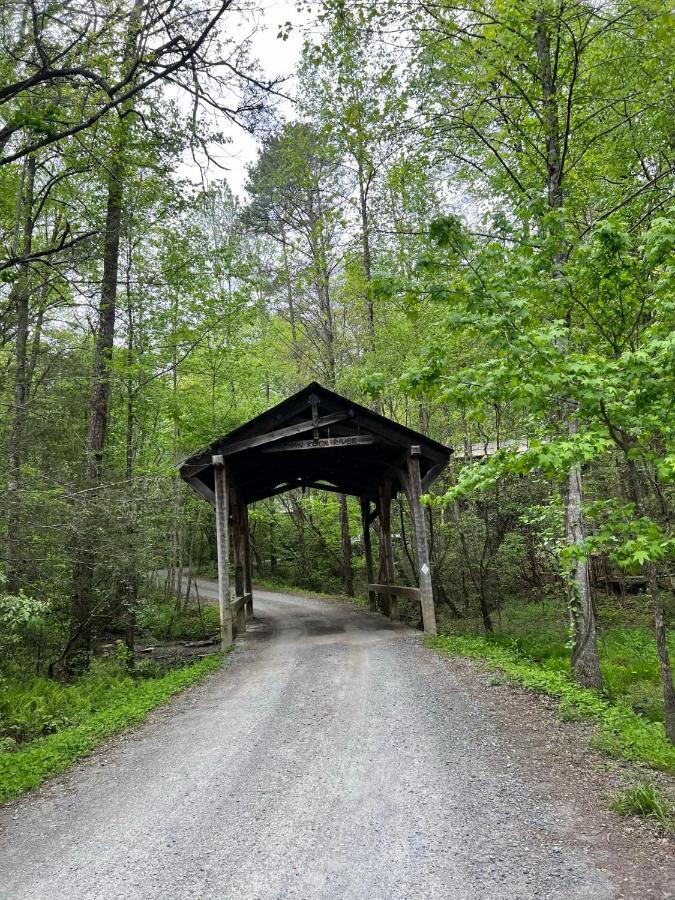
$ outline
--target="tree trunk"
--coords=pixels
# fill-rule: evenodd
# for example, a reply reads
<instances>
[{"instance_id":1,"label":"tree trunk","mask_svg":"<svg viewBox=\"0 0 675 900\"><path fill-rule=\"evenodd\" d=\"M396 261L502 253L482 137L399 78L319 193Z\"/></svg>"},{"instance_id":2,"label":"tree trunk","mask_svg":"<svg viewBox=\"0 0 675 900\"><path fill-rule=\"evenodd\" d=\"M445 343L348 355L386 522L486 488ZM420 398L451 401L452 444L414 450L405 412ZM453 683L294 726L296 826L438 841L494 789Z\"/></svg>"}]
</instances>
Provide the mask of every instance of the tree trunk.
<instances>
[{"instance_id":1,"label":"tree trunk","mask_svg":"<svg viewBox=\"0 0 675 900\"><path fill-rule=\"evenodd\" d=\"M664 719L666 735L671 742L675 744L675 691L673 685L672 672L666 638L666 630L663 600L658 580L657 566L651 561L646 567L649 581L649 586L652 602L656 643L659 659L664 701Z\"/></svg>"},{"instance_id":2,"label":"tree trunk","mask_svg":"<svg viewBox=\"0 0 675 900\"><path fill-rule=\"evenodd\" d=\"M292 350L292 354L296 369L296 373L298 377L298 384L300 381L300 350L298 342L297 323L292 283L288 255L288 249L285 234L282 237L282 243L284 266L284 274L286 283L287 299L290 325L291 329Z\"/></svg>"},{"instance_id":3,"label":"tree trunk","mask_svg":"<svg viewBox=\"0 0 675 900\"><path fill-rule=\"evenodd\" d=\"M118 281L119 251L124 195L124 184L127 150L127 129L133 101L127 101L121 108L122 120L107 163L107 194L106 219L103 249L103 271L92 376L92 390L85 450L85 482L96 483L100 480L103 454L106 439L111 389L110 368L114 338ZM138 30L142 6L141 0L136 0L128 20L121 70L125 71L133 56L138 37Z\"/></svg>"},{"instance_id":4,"label":"tree trunk","mask_svg":"<svg viewBox=\"0 0 675 900\"><path fill-rule=\"evenodd\" d=\"M171 578L173 591L179 598L183 595L183 525L182 518L183 496L183 486L180 474L176 471L174 478L174 491L171 566ZM178 314L178 299L174 297L172 313L172 328L171 332L172 348L172 386L173 406L174 410L178 410L178 356L177 352ZM174 415L173 434L173 454L176 459L180 449L180 425L178 417Z\"/></svg>"},{"instance_id":5,"label":"tree trunk","mask_svg":"<svg viewBox=\"0 0 675 900\"><path fill-rule=\"evenodd\" d=\"M489 633L493 631L493 626L490 611L484 593L482 584L475 574L471 559L471 555L465 533L461 525L461 520L459 506L456 502L452 504L452 514L460 540L460 544L465 561L468 574L477 596L485 633Z\"/></svg>"},{"instance_id":6,"label":"tree trunk","mask_svg":"<svg viewBox=\"0 0 675 900\"><path fill-rule=\"evenodd\" d=\"M587 562L572 550L572 558L567 583L567 597L573 632L572 666L576 680L585 687L602 689L602 680L596 638L595 614L592 602ZM542 119L545 133L547 170L546 183L549 209L561 211L563 204L563 165L557 89L552 62L551 36L545 10L535 14L536 34L535 38L539 77L542 91ZM567 473L563 493L565 532L567 545L572 548L584 540L585 532L581 467L577 463ZM564 399L561 405L563 421L567 421L569 435L573 437L579 431L573 405ZM561 242L558 251L554 254L552 276L556 284L561 285L562 267L568 254ZM561 353L567 353L567 345L558 348Z\"/></svg>"},{"instance_id":7,"label":"tree trunk","mask_svg":"<svg viewBox=\"0 0 675 900\"><path fill-rule=\"evenodd\" d=\"M363 162L359 158L358 165L358 177L359 197L362 237L362 247L364 274L366 286L366 302L369 339L371 352L375 350L375 331L374 308L372 288L372 276L371 253L367 201L367 188L365 182L365 174L363 168Z\"/></svg>"},{"instance_id":8,"label":"tree trunk","mask_svg":"<svg viewBox=\"0 0 675 900\"><path fill-rule=\"evenodd\" d=\"M276 574L277 564L275 545L274 520L271 517L269 524L269 536L270 558L270 564L269 568L270 578L273 580Z\"/></svg>"},{"instance_id":9,"label":"tree trunk","mask_svg":"<svg viewBox=\"0 0 675 900\"><path fill-rule=\"evenodd\" d=\"M547 13L543 11L535 14L536 30L536 49L542 93L542 117L545 131L547 166L546 182L549 208L560 209L563 204L561 138L557 98L557 86L554 79L551 49L551 35L546 21Z\"/></svg>"},{"instance_id":10,"label":"tree trunk","mask_svg":"<svg viewBox=\"0 0 675 900\"><path fill-rule=\"evenodd\" d=\"M335 390L337 378L337 366L335 354L335 339L333 317L327 271L323 271L319 277L318 282L318 291L320 308L322 312L322 325L324 336L324 346L326 355L325 362L325 377L331 388Z\"/></svg>"},{"instance_id":11,"label":"tree trunk","mask_svg":"<svg viewBox=\"0 0 675 900\"><path fill-rule=\"evenodd\" d=\"M85 480L90 483L97 483L101 477L102 458L106 438L111 388L110 369L115 328L120 236L123 201L123 151L118 146L110 164L105 232L103 252L103 272L92 380L92 391L89 410L89 421L85 449Z\"/></svg>"},{"instance_id":12,"label":"tree trunk","mask_svg":"<svg viewBox=\"0 0 675 900\"><path fill-rule=\"evenodd\" d=\"M404 509L401 496L400 494L398 499L399 523L401 539L401 543L411 571L412 582L415 583L418 581L418 568L409 544L406 533ZM414 521L412 524L414 530Z\"/></svg>"},{"instance_id":13,"label":"tree trunk","mask_svg":"<svg viewBox=\"0 0 675 900\"><path fill-rule=\"evenodd\" d=\"M120 109L119 133L113 143L107 166L107 194L105 230L103 244L103 269L92 373L92 386L85 446L84 479L87 488L97 488L101 483L103 459L107 433L111 390L111 372L116 314L120 240L124 198L124 182L127 152L127 135L133 102L129 99ZM64 652L65 668L71 672L88 666L96 616L93 597L93 577L97 553L93 535L97 526L97 508L92 510L87 494L80 494L76 518L81 525L76 547L73 580L73 615L69 640ZM121 67L124 72L133 58L138 40L142 1L135 0L127 25Z\"/></svg>"},{"instance_id":14,"label":"tree trunk","mask_svg":"<svg viewBox=\"0 0 675 900\"><path fill-rule=\"evenodd\" d=\"M387 479L379 485L377 502L379 529L379 570L378 583L393 585L396 579L393 547L391 533L391 481ZM378 594L378 606L383 614L391 616L398 606L398 599L388 594Z\"/></svg>"},{"instance_id":15,"label":"tree trunk","mask_svg":"<svg viewBox=\"0 0 675 900\"><path fill-rule=\"evenodd\" d=\"M110 367L112 356L115 326L120 235L123 199L123 147L119 143L113 151L109 167L105 233L103 245L103 271L92 375L92 387L85 447L84 480L87 489L94 489L101 484L103 455L107 432L111 385ZM89 493L78 494L76 518L81 525L76 536L75 561L73 577L73 613L70 636L65 653L65 668L70 674L88 667L96 618L92 594L96 554L96 547L93 535L96 525L97 512L90 502Z\"/></svg>"},{"instance_id":16,"label":"tree trunk","mask_svg":"<svg viewBox=\"0 0 675 900\"><path fill-rule=\"evenodd\" d=\"M652 603L657 650L659 658L664 704L664 718L666 735L671 742L675 744L675 693L666 636L666 630L663 599L658 579L658 572L656 564L651 561L645 565ZM628 451L624 450L628 470L632 493L637 515L641 518L646 515L644 505L642 487L636 465L633 459L628 455Z\"/></svg>"},{"instance_id":17,"label":"tree trunk","mask_svg":"<svg viewBox=\"0 0 675 900\"><path fill-rule=\"evenodd\" d=\"M567 585L569 609L573 635L572 664L575 678L582 686L598 690L602 688L602 679L597 648L595 613L591 594L588 561L584 555L573 551ZM569 471L563 490L565 517L565 529L567 546L578 547L583 545L585 537L582 507L583 497L580 465L576 465Z\"/></svg>"},{"instance_id":18,"label":"tree trunk","mask_svg":"<svg viewBox=\"0 0 675 900\"><path fill-rule=\"evenodd\" d=\"M8 448L9 476L6 497L6 529L4 561L4 571L7 589L13 593L18 587L18 548L20 544L19 534L21 517L21 479L22 455L28 396L29 371L27 354L29 331L29 303L30 299L29 266L27 261L20 264L17 280L10 296L10 305L16 312L15 361L14 392ZM35 158L31 155L25 160L17 206L14 255L28 256L31 252L34 222L32 213L36 165Z\"/></svg>"},{"instance_id":19,"label":"tree trunk","mask_svg":"<svg viewBox=\"0 0 675 900\"><path fill-rule=\"evenodd\" d=\"M126 469L128 508L126 528L127 546L127 559L122 581L122 610L125 632L125 642L129 652L128 661L129 668L134 665L135 636L136 626L136 611L138 599L139 574L135 556L136 532L136 495L133 484L133 479L136 455L136 430L134 426L134 405L135 393L132 375L134 359L135 341L134 314L130 296L132 288L128 282L127 287L128 311L127 357L128 369L126 391ZM131 269L131 260L129 260L128 273Z\"/></svg>"}]
</instances>

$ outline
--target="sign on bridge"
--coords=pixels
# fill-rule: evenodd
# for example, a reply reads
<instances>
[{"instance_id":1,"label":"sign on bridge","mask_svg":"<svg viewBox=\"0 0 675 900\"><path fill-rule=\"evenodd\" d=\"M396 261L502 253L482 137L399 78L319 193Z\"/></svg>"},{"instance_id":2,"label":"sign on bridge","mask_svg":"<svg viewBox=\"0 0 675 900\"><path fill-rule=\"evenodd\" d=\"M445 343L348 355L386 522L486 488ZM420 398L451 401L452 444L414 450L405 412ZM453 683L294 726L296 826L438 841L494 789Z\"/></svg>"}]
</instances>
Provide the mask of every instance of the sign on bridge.
<instances>
[{"instance_id":1,"label":"sign on bridge","mask_svg":"<svg viewBox=\"0 0 675 900\"><path fill-rule=\"evenodd\" d=\"M355 445L373 444L374 440L373 435L352 435L354 436L331 437L281 442L265 448L263 452L269 453L299 450L310 450L314 449L344 447Z\"/></svg>"}]
</instances>

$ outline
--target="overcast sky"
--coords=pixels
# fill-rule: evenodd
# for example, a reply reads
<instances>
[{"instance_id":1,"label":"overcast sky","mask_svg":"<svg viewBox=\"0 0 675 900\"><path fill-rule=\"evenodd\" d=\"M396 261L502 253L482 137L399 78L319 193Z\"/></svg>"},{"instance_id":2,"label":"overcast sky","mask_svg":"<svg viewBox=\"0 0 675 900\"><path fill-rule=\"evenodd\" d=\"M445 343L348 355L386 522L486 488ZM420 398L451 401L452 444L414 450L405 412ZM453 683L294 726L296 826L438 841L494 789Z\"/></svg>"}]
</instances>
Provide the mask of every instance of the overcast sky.
<instances>
[{"instance_id":1,"label":"overcast sky","mask_svg":"<svg viewBox=\"0 0 675 900\"><path fill-rule=\"evenodd\" d=\"M252 40L253 56L259 60L264 75L268 77L291 76L296 71L304 39L311 21L309 14L299 14L294 0L259 0L254 21L249 20L241 25L242 35L254 32ZM255 159L258 145L256 138L237 126L228 125L225 130L232 143L224 147L213 147L212 152L219 165L209 165L205 172L187 156L179 174L198 184L205 178L209 182L226 179L235 194L242 197L247 174L247 166ZM289 118L293 116L293 104L282 100L279 106L280 115ZM280 26L289 21L293 26L286 41L277 38ZM291 81L284 90L293 93L293 85ZM229 27L233 19L227 19Z\"/></svg>"}]
</instances>

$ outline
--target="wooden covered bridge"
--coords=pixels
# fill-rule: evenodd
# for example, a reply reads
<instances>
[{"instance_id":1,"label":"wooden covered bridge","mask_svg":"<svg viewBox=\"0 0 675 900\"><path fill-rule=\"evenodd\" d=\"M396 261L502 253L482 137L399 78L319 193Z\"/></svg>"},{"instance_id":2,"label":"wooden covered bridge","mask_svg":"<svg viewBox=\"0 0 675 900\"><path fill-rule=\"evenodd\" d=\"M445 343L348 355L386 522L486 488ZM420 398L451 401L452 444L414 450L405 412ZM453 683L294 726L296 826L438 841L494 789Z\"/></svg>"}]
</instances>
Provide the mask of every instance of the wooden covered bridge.
<instances>
[{"instance_id":1,"label":"wooden covered bridge","mask_svg":"<svg viewBox=\"0 0 675 900\"><path fill-rule=\"evenodd\" d=\"M443 471L452 451L445 446L312 382L305 388L191 456L180 467L181 478L216 508L219 596L222 642L227 646L246 626L246 619L253 614L251 559L248 504L294 489L305 487L356 496L360 499L370 608L375 611L379 594L393 619L398 617L398 596L420 601L424 631L435 635L436 625L425 518L420 497ZM411 510L419 573L419 587L396 585L391 534L391 500L402 492L407 496ZM379 518L380 544L378 577L375 582L370 527ZM234 558L234 600L230 590L230 533Z\"/></svg>"}]
</instances>

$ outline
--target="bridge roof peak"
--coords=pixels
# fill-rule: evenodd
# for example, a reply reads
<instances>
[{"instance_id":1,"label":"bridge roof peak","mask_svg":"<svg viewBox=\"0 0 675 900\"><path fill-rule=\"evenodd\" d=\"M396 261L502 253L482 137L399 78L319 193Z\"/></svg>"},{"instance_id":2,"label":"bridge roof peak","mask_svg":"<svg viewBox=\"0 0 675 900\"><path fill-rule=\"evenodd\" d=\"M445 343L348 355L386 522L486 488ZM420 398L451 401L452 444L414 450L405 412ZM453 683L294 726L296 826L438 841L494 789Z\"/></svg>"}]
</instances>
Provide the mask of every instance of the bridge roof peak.
<instances>
[{"instance_id":1,"label":"bridge roof peak","mask_svg":"<svg viewBox=\"0 0 675 900\"><path fill-rule=\"evenodd\" d=\"M423 487L428 488L448 462L452 450L432 439L312 381L299 391L225 435L214 440L205 448L186 459L180 466L181 476L207 500L214 503L214 481L213 458L221 455L246 504L299 487L308 487L374 499L379 485L387 479L391 479L393 495L404 488L407 457L412 453L418 456Z\"/></svg>"}]
</instances>

